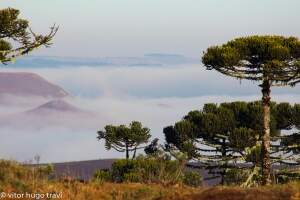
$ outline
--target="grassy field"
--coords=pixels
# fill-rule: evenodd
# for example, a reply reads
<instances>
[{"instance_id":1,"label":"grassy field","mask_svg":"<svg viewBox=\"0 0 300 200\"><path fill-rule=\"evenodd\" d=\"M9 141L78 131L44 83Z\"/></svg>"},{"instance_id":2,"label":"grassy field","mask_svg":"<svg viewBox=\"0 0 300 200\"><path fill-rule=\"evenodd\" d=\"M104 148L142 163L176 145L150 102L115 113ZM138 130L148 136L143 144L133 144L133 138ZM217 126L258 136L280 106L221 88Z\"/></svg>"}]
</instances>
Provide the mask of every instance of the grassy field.
<instances>
[{"instance_id":1,"label":"grassy field","mask_svg":"<svg viewBox=\"0 0 300 200\"><path fill-rule=\"evenodd\" d=\"M70 179L56 180L48 180L48 172L52 171L46 167L42 168L33 168L25 167L15 162L9 161L0 161L0 199L50 199L73 200L149 200L157 200L161 199L174 200L225 200L235 200L244 199L249 200L253 199L258 200L300 200L300 182L289 183L284 185L276 185L265 187L257 187L246 189L238 187L220 187L205 187L193 188L178 184L174 185L149 184L127 183L120 184L114 183L100 183L92 182L84 183Z\"/></svg>"},{"instance_id":2,"label":"grassy field","mask_svg":"<svg viewBox=\"0 0 300 200\"><path fill-rule=\"evenodd\" d=\"M209 187L193 188L181 186L170 186L138 184L129 183L127 184L103 183L103 184L71 182L49 182L41 185L37 185L34 190L30 189L26 191L16 191L15 188L5 188L6 195L20 194L24 194L24 198L14 198L8 197L0 199L35 199L31 197L36 193L37 200L39 194L42 199L84 200L96 200L100 199L107 200L149 200L168 199L181 200L179 199L188 200L188 199L195 200L237 200L244 199L251 200L249 199L262 200L300 200L300 183L293 183L277 186L263 187L244 189L237 187ZM43 199L40 195L44 195Z\"/></svg>"}]
</instances>

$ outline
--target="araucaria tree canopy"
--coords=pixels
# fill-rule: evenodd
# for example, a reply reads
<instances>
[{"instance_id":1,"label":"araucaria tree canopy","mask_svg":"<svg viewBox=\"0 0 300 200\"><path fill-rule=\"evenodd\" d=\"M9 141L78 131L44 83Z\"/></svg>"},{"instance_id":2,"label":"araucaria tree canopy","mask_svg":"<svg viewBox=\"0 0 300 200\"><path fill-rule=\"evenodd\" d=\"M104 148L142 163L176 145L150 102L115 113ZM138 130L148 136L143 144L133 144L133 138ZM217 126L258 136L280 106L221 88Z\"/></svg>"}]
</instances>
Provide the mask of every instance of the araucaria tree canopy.
<instances>
[{"instance_id":1,"label":"araucaria tree canopy","mask_svg":"<svg viewBox=\"0 0 300 200\"><path fill-rule=\"evenodd\" d=\"M26 20L18 18L20 13L17 9L10 8L0 10L0 63L4 63L4 64L13 60L17 57L27 54L33 50L41 46L45 46L47 47L52 44L49 42L52 40L58 29L55 25L50 28L50 32L46 35L40 35L33 32L29 26L29 22Z\"/></svg>"},{"instance_id":2,"label":"araucaria tree canopy","mask_svg":"<svg viewBox=\"0 0 300 200\"><path fill-rule=\"evenodd\" d=\"M300 43L299 39L294 37L272 36L251 36L234 39L220 46L214 46L207 49L202 58L202 61L209 71L210 70L214 69L226 75L242 79L246 79L261 82L260 86L262 89L262 100L264 116L263 118L264 130L261 147L262 161L262 174L263 184L268 184L271 182L270 171L270 100L271 86L281 86L288 85L293 86L299 82L300 82Z\"/></svg>"},{"instance_id":3,"label":"araucaria tree canopy","mask_svg":"<svg viewBox=\"0 0 300 200\"><path fill-rule=\"evenodd\" d=\"M202 60L207 69L214 69L226 75L242 79L247 79L259 81L267 80L273 85L294 85L300 81L300 42L298 38L293 37L271 36L252 36L248 37L244 37L235 39L221 46L214 46L207 49L202 58Z\"/></svg>"},{"instance_id":4,"label":"araucaria tree canopy","mask_svg":"<svg viewBox=\"0 0 300 200\"><path fill-rule=\"evenodd\" d=\"M199 165L193 165L193 167L198 167L207 169L211 175L208 179L217 178L221 178L221 184L225 184L238 183L243 186L248 186L255 185L261 182L259 172L259 166L261 161L260 152L260 141L263 134L263 107L261 103L257 101L255 102L236 102L216 104L205 104L202 110L195 110L190 112L172 126L165 127L164 131L166 142L166 150L179 151L186 154L189 159L200 161ZM285 168L294 165L300 165L300 128L299 124L300 108L300 104L291 105L288 103L279 103L271 102L271 118L270 129L271 145L270 158L272 164ZM278 180L278 171L273 171L273 175ZM230 174L234 175L232 178Z\"/></svg>"},{"instance_id":5,"label":"araucaria tree canopy","mask_svg":"<svg viewBox=\"0 0 300 200\"><path fill-rule=\"evenodd\" d=\"M100 140L104 139L105 141L105 146L107 150L114 149L117 151L122 152L126 152L126 159L128 159L130 155L128 153L133 152L132 158L135 158L137 149L145 148L140 146L141 145L147 143L151 136L150 133L150 129L146 127L143 127L141 123L137 121L132 121L129 126L123 125L113 126L115 125L109 125L105 126L104 131L98 131L98 137L96 137Z\"/></svg>"}]
</instances>

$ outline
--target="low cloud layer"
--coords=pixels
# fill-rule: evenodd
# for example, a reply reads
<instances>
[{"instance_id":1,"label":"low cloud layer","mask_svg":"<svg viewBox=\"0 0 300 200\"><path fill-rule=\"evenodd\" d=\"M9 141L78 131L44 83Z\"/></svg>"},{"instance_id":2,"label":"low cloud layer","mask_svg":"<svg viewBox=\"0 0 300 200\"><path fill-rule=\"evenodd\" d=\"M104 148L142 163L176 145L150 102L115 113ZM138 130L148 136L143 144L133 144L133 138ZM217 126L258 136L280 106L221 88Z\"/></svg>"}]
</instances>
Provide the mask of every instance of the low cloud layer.
<instances>
[{"instance_id":1,"label":"low cloud layer","mask_svg":"<svg viewBox=\"0 0 300 200\"><path fill-rule=\"evenodd\" d=\"M22 71L28 71L37 73L48 80L71 92L73 96L64 101L94 115L87 117L65 115L57 121L56 116L46 116L37 122L34 118L19 119L15 118L0 126L0 157L15 159L22 161L29 160L36 154L41 154L41 162L53 162L118 157L124 156L114 151L107 152L103 144L96 139L96 132L107 124L127 124L133 120L138 120L150 128L153 136L164 140L162 132L163 127L170 125L179 120L190 110L199 109L206 103L212 102L217 103L242 100L247 101L260 100L260 90L255 82L243 81L241 85L237 80L227 78L217 73L206 70L197 65L164 67L87 67L65 68L22 69ZM47 99L4 97L0 103L1 115L0 122L7 120L7 114L14 115L34 108L46 102ZM299 87L289 89L274 89L272 98L274 101L295 103L300 102ZM10 69L7 71L21 71L14 69Z\"/></svg>"},{"instance_id":2,"label":"low cloud layer","mask_svg":"<svg viewBox=\"0 0 300 200\"><path fill-rule=\"evenodd\" d=\"M215 71L207 71L202 65L189 64L184 65L168 66L156 67L158 66L137 66L133 67L117 66L104 66L94 67L84 66L80 67L42 68L4 69L10 71L28 71L37 73L48 80L59 85L76 96L92 97L105 96L133 96L145 98L183 97L193 97L209 95L227 95L231 96L254 95L261 93L257 83L249 81L240 81L236 79L225 76ZM273 94L298 94L300 86L292 88L274 88L272 91Z\"/></svg>"}]
</instances>

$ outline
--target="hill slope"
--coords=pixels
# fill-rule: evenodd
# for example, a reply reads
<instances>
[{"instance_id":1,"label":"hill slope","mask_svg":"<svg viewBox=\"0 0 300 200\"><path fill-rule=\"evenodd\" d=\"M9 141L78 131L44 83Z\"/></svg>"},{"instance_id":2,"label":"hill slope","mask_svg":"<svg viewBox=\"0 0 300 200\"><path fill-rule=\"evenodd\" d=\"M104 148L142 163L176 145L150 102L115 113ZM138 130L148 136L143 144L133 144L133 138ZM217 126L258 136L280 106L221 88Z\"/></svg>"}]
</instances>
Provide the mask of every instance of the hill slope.
<instances>
[{"instance_id":1,"label":"hill slope","mask_svg":"<svg viewBox=\"0 0 300 200\"><path fill-rule=\"evenodd\" d=\"M73 113L85 113L85 112L61 99L56 99L58 100L53 100L48 102L33 109L26 111L26 114L43 114L51 112L56 112Z\"/></svg>"},{"instance_id":2,"label":"hill slope","mask_svg":"<svg viewBox=\"0 0 300 200\"><path fill-rule=\"evenodd\" d=\"M9 94L9 95L20 96L38 96L42 97L61 98L69 95L65 90L58 86L49 82L43 78L38 75L33 73L23 72L1 72L0 75L0 95Z\"/></svg>"}]
</instances>

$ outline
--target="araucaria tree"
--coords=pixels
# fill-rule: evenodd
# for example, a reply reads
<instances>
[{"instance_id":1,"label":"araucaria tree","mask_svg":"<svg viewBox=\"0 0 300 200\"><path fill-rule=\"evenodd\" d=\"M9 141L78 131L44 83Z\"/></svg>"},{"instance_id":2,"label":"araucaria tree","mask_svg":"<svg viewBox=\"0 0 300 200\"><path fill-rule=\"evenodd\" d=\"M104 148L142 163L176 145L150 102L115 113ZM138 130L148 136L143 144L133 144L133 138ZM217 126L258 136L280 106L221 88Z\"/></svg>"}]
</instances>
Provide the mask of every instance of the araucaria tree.
<instances>
[{"instance_id":1,"label":"araucaria tree","mask_svg":"<svg viewBox=\"0 0 300 200\"><path fill-rule=\"evenodd\" d=\"M58 29L55 25L50 28L50 32L46 35L40 35L33 32L29 26L29 21L22 19L18 19L20 11L12 8L9 8L0 10L0 63L4 64L9 62L15 59L16 57L24 55L41 46L45 46L47 47L52 44L49 42L52 40Z\"/></svg>"},{"instance_id":2,"label":"araucaria tree","mask_svg":"<svg viewBox=\"0 0 300 200\"><path fill-rule=\"evenodd\" d=\"M137 121L132 121L129 126L123 125L116 126L112 125L108 125L104 127L105 131L98 131L98 137L96 137L100 140L104 139L105 141L105 147L108 151L112 148L120 152L126 152L126 159L129 159L130 155L128 154L133 151L132 159L134 159L136 155L136 152L138 149L145 148L140 146L141 145L147 143L151 136L150 133L150 129L146 127L143 127L141 123Z\"/></svg>"},{"instance_id":3,"label":"araucaria tree","mask_svg":"<svg viewBox=\"0 0 300 200\"><path fill-rule=\"evenodd\" d=\"M167 150L179 151L187 155L189 160L200 161L198 164L191 164L190 167L206 169L213 176L207 177L208 180L214 178L221 178L221 184L230 184L234 183L246 187L260 183L259 167L260 163L260 137L263 130L263 107L260 101L254 102L236 102L216 104L209 103L204 105L202 110L195 110L190 112L173 126L165 127L163 131L165 135L166 142L165 146ZM271 151L270 156L271 162L277 169L273 171L274 178L278 181L281 179L278 175L282 168L291 166L300 165L300 133L293 132L299 130L300 108L300 104L291 105L288 103L279 103L271 102L270 132L271 140ZM292 179L285 174L285 178ZM289 132L282 133L287 130L291 130Z\"/></svg>"},{"instance_id":4,"label":"araucaria tree","mask_svg":"<svg viewBox=\"0 0 300 200\"><path fill-rule=\"evenodd\" d=\"M214 46L207 49L202 58L202 61L208 70L215 70L229 76L235 77L239 79L246 79L260 82L260 86L262 89L263 119L263 128L261 149L262 179L262 184L270 184L271 180L270 173L270 96L272 86L293 86L299 82L300 82L300 43L299 39L294 37L272 36L251 36L234 39L220 46Z\"/></svg>"}]
</instances>

